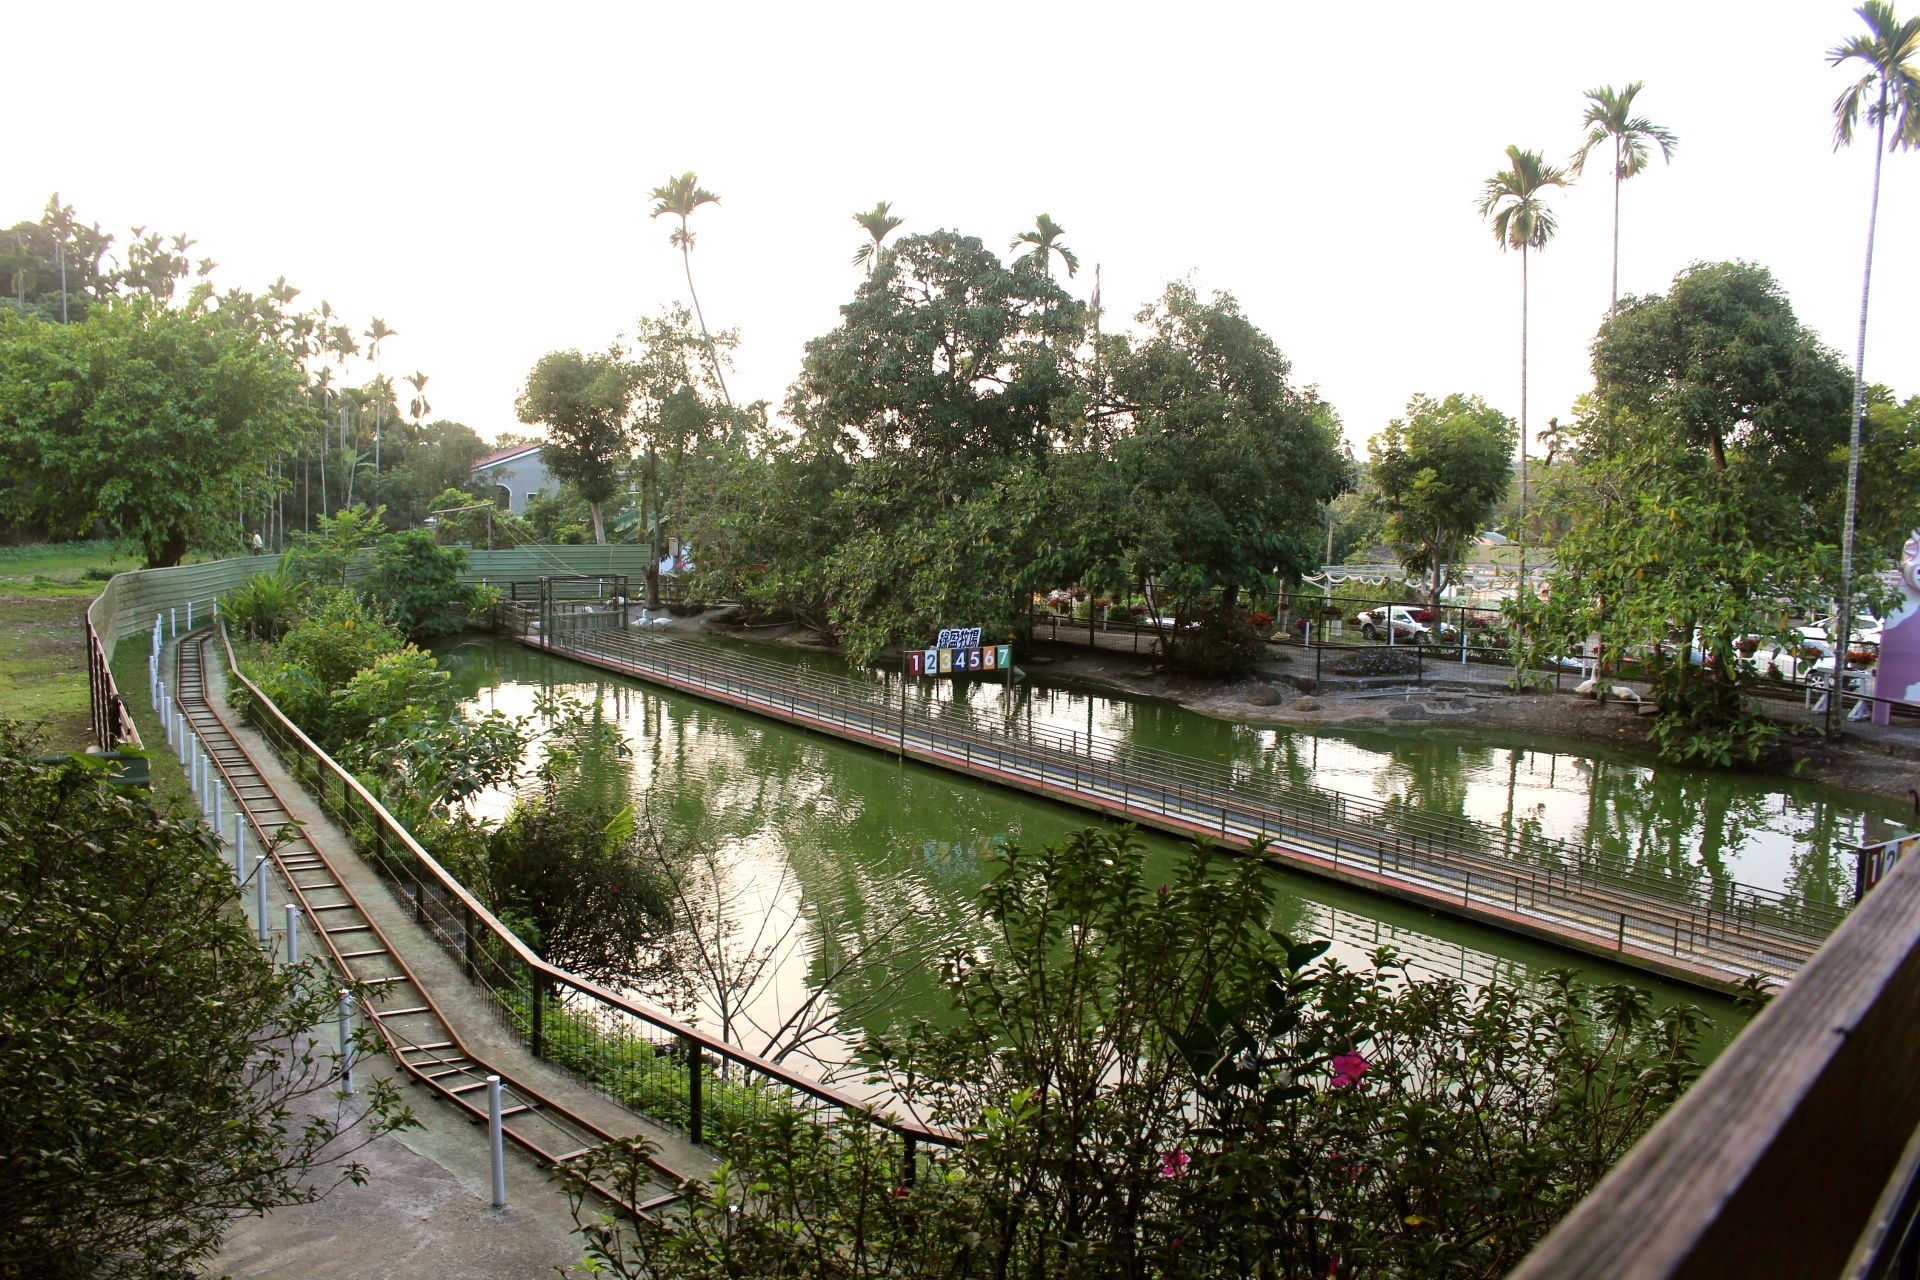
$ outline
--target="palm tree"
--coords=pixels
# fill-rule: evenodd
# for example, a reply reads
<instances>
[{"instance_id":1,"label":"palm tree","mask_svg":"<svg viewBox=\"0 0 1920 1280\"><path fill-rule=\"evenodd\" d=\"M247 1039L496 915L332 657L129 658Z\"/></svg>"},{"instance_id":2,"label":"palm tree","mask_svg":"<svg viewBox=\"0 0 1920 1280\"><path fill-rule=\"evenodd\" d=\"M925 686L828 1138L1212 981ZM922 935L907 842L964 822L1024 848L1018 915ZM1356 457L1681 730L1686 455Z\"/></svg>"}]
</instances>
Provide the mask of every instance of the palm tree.
<instances>
[{"instance_id":1,"label":"palm tree","mask_svg":"<svg viewBox=\"0 0 1920 1280\"><path fill-rule=\"evenodd\" d=\"M1528 373L1527 360L1528 310L1528 252L1544 248L1557 230L1557 220L1541 199L1546 188L1570 185L1565 169L1547 165L1540 153L1510 145L1505 149L1510 166L1486 181L1479 213L1491 219L1493 232L1503 251L1519 249L1522 265L1522 315L1520 437L1520 505L1521 587L1525 586L1524 556L1527 491L1527 444Z\"/></svg>"},{"instance_id":2,"label":"palm tree","mask_svg":"<svg viewBox=\"0 0 1920 1280\"><path fill-rule=\"evenodd\" d=\"M718 384L729 409L733 407L720 365L693 283L690 267L690 251L695 242L695 234L690 231L687 220L695 210L705 204L719 202L719 195L699 187L696 172L689 171L653 189L649 194L655 201L652 217L670 216L679 218L679 226L670 233L669 244L681 250L689 290Z\"/></svg>"},{"instance_id":3,"label":"palm tree","mask_svg":"<svg viewBox=\"0 0 1920 1280\"><path fill-rule=\"evenodd\" d=\"M410 415L414 418L417 428L421 425L425 415L431 411L431 407L424 395L424 389L430 379L424 372L417 371L404 379L414 388L414 397L410 404Z\"/></svg>"},{"instance_id":4,"label":"palm tree","mask_svg":"<svg viewBox=\"0 0 1920 1280\"><path fill-rule=\"evenodd\" d=\"M871 211L854 213L852 217L870 236L870 242L862 245L851 260L851 265L864 265L871 276L883 240L894 229L903 223L903 219L890 214L890 201L880 201Z\"/></svg>"},{"instance_id":5,"label":"palm tree","mask_svg":"<svg viewBox=\"0 0 1920 1280\"><path fill-rule=\"evenodd\" d=\"M1036 219L1036 229L1020 233L1010 242L1010 250L1019 251L1023 245L1029 248L1016 260L1038 268L1050 278L1052 256L1057 253L1065 264L1070 278L1077 273L1078 257L1058 241L1064 234L1064 228L1053 221L1047 213L1040 213Z\"/></svg>"},{"instance_id":6,"label":"palm tree","mask_svg":"<svg viewBox=\"0 0 1920 1280\"><path fill-rule=\"evenodd\" d=\"M1850 144L1864 102L1867 120L1875 129L1875 159L1858 329L1843 537L1840 627L1832 639L1838 652L1844 654L1849 646L1852 618L1851 590L1862 423L1865 411L1864 352L1883 153L1920 145L1920 68L1913 65L1920 56L1920 19L1900 23L1887 0L1868 0L1855 11L1867 25L1868 33L1842 42L1828 51L1829 64L1839 66L1856 58L1868 65L1866 73L1844 91L1834 104L1836 149ZM1827 699L1829 728L1840 700L1837 693ZM1844 670L1844 659L1836 661L1836 681Z\"/></svg>"},{"instance_id":7,"label":"palm tree","mask_svg":"<svg viewBox=\"0 0 1920 1280\"><path fill-rule=\"evenodd\" d=\"M378 476L380 469L381 432L384 398L380 393L383 385L379 364L379 346L382 341L397 334L380 317L374 317L364 335L369 340L368 347L369 357L376 363L376 426L373 461L374 473Z\"/></svg>"},{"instance_id":8,"label":"palm tree","mask_svg":"<svg viewBox=\"0 0 1920 1280\"><path fill-rule=\"evenodd\" d=\"M1586 92L1588 102L1582 122L1589 130L1585 141L1570 163L1573 175L1582 175L1587 158L1594 149L1612 142L1614 191L1613 263L1610 317L1617 308L1621 183L1643 172L1651 158L1649 143L1657 144L1668 164L1678 141L1672 132L1632 113L1635 96L1644 88L1644 82L1633 82L1621 90L1603 86Z\"/></svg>"}]
</instances>

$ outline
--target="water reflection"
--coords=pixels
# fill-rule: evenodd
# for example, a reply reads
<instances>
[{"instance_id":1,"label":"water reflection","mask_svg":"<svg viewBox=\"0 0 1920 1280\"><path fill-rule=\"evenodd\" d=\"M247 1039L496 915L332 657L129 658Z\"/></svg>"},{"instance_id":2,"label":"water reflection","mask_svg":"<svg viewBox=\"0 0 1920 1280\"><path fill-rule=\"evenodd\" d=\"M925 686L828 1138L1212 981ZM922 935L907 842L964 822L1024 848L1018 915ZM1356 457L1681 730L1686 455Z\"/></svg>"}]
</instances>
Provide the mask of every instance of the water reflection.
<instances>
[{"instance_id":1,"label":"water reflection","mask_svg":"<svg viewBox=\"0 0 1920 1280\"><path fill-rule=\"evenodd\" d=\"M1086 740L1086 735L1241 765L1293 785L1310 785L1433 814L1462 816L1525 836L1593 845L1634 872L1688 885L1730 881L1843 906L1851 900L1851 848L1904 832L1904 807L1801 781L1657 764L1591 744L1452 726L1316 733L1221 721L1163 702L1117 698L1049 682L1042 671L1010 692L999 680L914 681L909 697L937 710L950 706L957 720L966 711ZM753 645L752 655L892 684L897 675L852 669L836 657Z\"/></svg>"},{"instance_id":2,"label":"water reflection","mask_svg":"<svg viewBox=\"0 0 1920 1280\"><path fill-rule=\"evenodd\" d=\"M843 999L874 1026L894 1007L932 1018L949 1013L937 980L937 957L948 948L987 942L975 905L989 854L1010 841L1043 842L1083 826L1090 819L1074 810L921 766L691 699L667 695L491 639L464 637L438 651L474 704L526 716L543 687L556 687L594 702L621 725L631 745L634 785L649 795L651 817L670 838L713 851L751 906L755 936L793 939L745 1014L754 1028L779 1027L805 1005L828 977L845 968ZM1176 708L1084 697L1062 690L1027 690L1010 703L1002 687L959 688L958 698L1061 729L1092 714L1096 732L1238 760L1285 776L1486 817L1490 777L1503 776L1498 794L1517 822L1536 801L1526 784L1537 764L1544 796L1577 772L1567 758L1434 742L1384 751L1347 740L1208 722ZM1567 953L1303 877L1284 876L1273 926L1300 938L1331 938L1335 958L1358 967L1379 946L1395 947L1415 970L1484 983L1497 973L1520 978L1576 963ZM1729 1005L1683 989L1661 987L1661 1002L1682 999L1708 1007L1722 1041L1738 1022ZM1179 849L1172 840L1147 836L1151 857L1170 870ZM1595 977L1656 985L1648 977L1585 963ZM502 813L513 797L497 793L480 798L484 812ZM844 1043L815 1046L829 1063L845 1056ZM846 965L849 959L883 954L899 962ZM957 691L923 686L917 693L948 701Z\"/></svg>"}]
</instances>

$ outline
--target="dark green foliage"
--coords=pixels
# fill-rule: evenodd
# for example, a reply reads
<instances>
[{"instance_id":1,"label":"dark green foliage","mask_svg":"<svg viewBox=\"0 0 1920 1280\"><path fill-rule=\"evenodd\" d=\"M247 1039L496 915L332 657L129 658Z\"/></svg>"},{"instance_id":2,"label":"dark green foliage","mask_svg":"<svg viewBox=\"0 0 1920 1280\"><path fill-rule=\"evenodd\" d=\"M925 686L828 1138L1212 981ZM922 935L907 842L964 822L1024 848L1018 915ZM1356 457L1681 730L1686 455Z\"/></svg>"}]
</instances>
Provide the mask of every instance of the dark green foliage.
<instances>
[{"instance_id":1,"label":"dark green foliage","mask_svg":"<svg viewBox=\"0 0 1920 1280\"><path fill-rule=\"evenodd\" d=\"M1755 766L1770 758L1783 733L1778 723L1761 712L1746 688L1758 680L1749 663L1735 662L1724 668L1718 662L1706 669L1674 659L1650 664L1654 698L1661 710L1650 731L1664 759L1722 767Z\"/></svg>"},{"instance_id":2,"label":"dark green foliage","mask_svg":"<svg viewBox=\"0 0 1920 1280\"><path fill-rule=\"evenodd\" d=\"M1315 393L1289 384L1290 365L1269 337L1251 322L1229 294L1202 300L1189 285L1176 283L1136 319L1150 331L1138 344L1112 338L1102 356L1110 369L1116 410L1127 427L1112 444L1117 491L1109 518L1122 523L1127 544L1123 554L1135 581L1151 575L1182 613L1216 592L1230 611L1239 592L1269 586L1276 572L1290 578L1315 564L1325 505L1353 485L1352 466L1340 451L1337 419Z\"/></svg>"},{"instance_id":3,"label":"dark green foliage","mask_svg":"<svg viewBox=\"0 0 1920 1280\"><path fill-rule=\"evenodd\" d=\"M532 369L517 406L521 422L546 426L548 441L542 452L543 461L557 478L574 486L591 510L596 542L605 542L601 506L618 492L621 468L630 450L628 408L633 392L633 375L617 349L591 356L573 350L548 353Z\"/></svg>"},{"instance_id":4,"label":"dark green foliage","mask_svg":"<svg viewBox=\"0 0 1920 1280\"><path fill-rule=\"evenodd\" d=\"M1524 990L1498 982L1475 993L1450 978L1414 979L1383 953L1362 973L1324 959L1325 944L1298 944L1269 931L1274 888L1257 858L1224 867L1197 846L1167 884L1149 882L1139 846L1125 833L1086 831L1032 854L1010 848L984 898L995 944L950 956L946 973L957 1016L900 1027L869 1045L872 1064L917 1113L965 1136L965 1145L923 1163L911 1187L901 1181L900 1146L856 1119L829 1128L777 1109L734 1129L713 1179L688 1184L682 1208L661 1220L599 1219L587 1228L590 1262L615 1275L686 1279L731 1276L1149 1277L1502 1276L1695 1078L1697 1011L1656 1011L1636 988L1586 985L1563 972ZM644 1172L641 1147L617 1144L596 1155L602 1177Z\"/></svg>"},{"instance_id":5,"label":"dark green foliage","mask_svg":"<svg viewBox=\"0 0 1920 1280\"><path fill-rule=\"evenodd\" d=\"M388 1085L374 1085L365 1126L323 1098L331 1073L331 1055L313 1052L311 1033L325 1025L339 998L321 971L278 971L250 934L229 872L200 826L162 816L107 783L103 771L80 761L51 765L33 762L34 745L14 725L0 727L0 964L0 1260L0 1277L191 1277L214 1251L230 1218L316 1198L326 1190L321 1170L371 1133L412 1123ZM342 1175L360 1182L361 1170L348 1164Z\"/></svg>"},{"instance_id":6,"label":"dark green foliage","mask_svg":"<svg viewBox=\"0 0 1920 1280\"><path fill-rule=\"evenodd\" d=\"M460 581L459 574L466 564L467 552L463 548L438 546L432 531L412 528L381 538L374 548L374 571L362 588L371 599L376 599L410 640L422 640L459 631L465 620L465 611L476 601L475 588Z\"/></svg>"},{"instance_id":7,"label":"dark green foliage","mask_svg":"<svg viewBox=\"0 0 1920 1280\"><path fill-rule=\"evenodd\" d=\"M300 602L300 585L283 571L269 574L259 574L247 579L221 599L222 616L234 630L250 640L269 642L279 639L292 623Z\"/></svg>"},{"instance_id":8,"label":"dark green foliage","mask_svg":"<svg viewBox=\"0 0 1920 1280\"><path fill-rule=\"evenodd\" d=\"M102 522L141 542L150 567L177 564L195 540L233 538L231 528L214 522L231 518L243 487L262 484L268 463L313 424L298 366L285 352L220 309L174 310L140 301L96 307L84 322L62 325L0 315L0 460L10 478L0 497L9 515L60 532L86 533Z\"/></svg>"},{"instance_id":9,"label":"dark green foliage","mask_svg":"<svg viewBox=\"0 0 1920 1280\"><path fill-rule=\"evenodd\" d=\"M1370 443L1373 502L1389 516L1387 533L1406 568L1427 578L1429 598L1436 600L1444 587L1443 566L1457 562L1491 516L1512 482L1517 431L1511 420L1476 397L1455 393L1439 401L1423 395L1413 397L1404 419L1396 419Z\"/></svg>"},{"instance_id":10,"label":"dark green foliage","mask_svg":"<svg viewBox=\"0 0 1920 1280\"><path fill-rule=\"evenodd\" d=\"M1746 637L1794 640L1787 619L1824 614L1838 594L1839 512L1843 499L1850 380L1840 360L1800 323L1770 273L1750 263L1698 265L1679 275L1667 296L1625 299L1593 346L1596 391L1580 405L1575 470L1555 480L1544 496L1566 528L1555 549L1557 581L1547 601L1524 604L1521 636L1535 650L1555 654L1597 632L1609 657L1697 643L1715 670L1732 672ZM1750 764L1761 758L1767 739L1734 685L1701 681L1677 669L1663 683L1655 739L1667 759ZM1869 598L1883 592L1863 565Z\"/></svg>"},{"instance_id":11,"label":"dark green foliage","mask_svg":"<svg viewBox=\"0 0 1920 1280\"><path fill-rule=\"evenodd\" d=\"M523 724L496 711L471 720L459 713L449 677L428 654L412 646L387 618L347 590L320 591L281 641L262 649L255 679L264 694L326 750L366 782L403 823L423 822L516 775L526 742Z\"/></svg>"}]
</instances>

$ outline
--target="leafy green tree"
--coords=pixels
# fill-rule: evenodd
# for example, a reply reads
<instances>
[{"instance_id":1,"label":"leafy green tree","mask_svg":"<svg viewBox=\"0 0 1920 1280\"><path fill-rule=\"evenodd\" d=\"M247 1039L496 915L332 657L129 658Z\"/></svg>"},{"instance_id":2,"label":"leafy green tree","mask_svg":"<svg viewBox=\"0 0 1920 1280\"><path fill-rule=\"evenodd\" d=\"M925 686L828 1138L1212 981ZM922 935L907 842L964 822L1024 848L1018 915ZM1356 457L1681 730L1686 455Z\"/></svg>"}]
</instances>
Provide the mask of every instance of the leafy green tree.
<instances>
[{"instance_id":1,"label":"leafy green tree","mask_svg":"<svg viewBox=\"0 0 1920 1280\"><path fill-rule=\"evenodd\" d=\"M1633 115L1633 103L1645 82L1636 81L1619 90L1606 85L1586 92L1588 103L1581 123L1590 130L1570 166L1574 177L1582 176L1586 161L1595 149L1611 144L1613 152L1612 172L1614 214L1610 314L1617 309L1620 217L1620 193L1623 182L1644 172L1651 155L1649 142L1658 146L1664 159L1669 163L1678 140L1672 132L1644 117Z\"/></svg>"},{"instance_id":2,"label":"leafy green tree","mask_svg":"<svg viewBox=\"0 0 1920 1280\"><path fill-rule=\"evenodd\" d=\"M1654 1011L1644 990L1583 984L1565 971L1527 989L1499 982L1472 994L1454 979L1412 977L1385 951L1363 972L1322 959L1327 944L1298 944L1272 930L1275 886L1257 858L1222 866L1200 845L1167 875L1152 875L1131 833L1088 830L1034 852L1009 848L981 897L993 944L952 953L944 969L951 1016L896 1024L865 1046L877 1074L924 1117L963 1137L962 1147L928 1162L909 1186L899 1177L899 1147L856 1119L829 1129L796 1112L770 1107L729 1136L726 1163L686 1188L680 1213L647 1219L594 1218L581 1211L592 1179L645 1180L644 1141L603 1148L570 1181L592 1264L612 1275L687 1280L738 1275L956 1277L1256 1276L1304 1280L1332 1275L1504 1275L1688 1085L1699 1071L1698 1010Z\"/></svg>"},{"instance_id":3,"label":"leafy green tree","mask_svg":"<svg viewBox=\"0 0 1920 1280\"><path fill-rule=\"evenodd\" d=\"M1511 420L1478 397L1455 393L1440 401L1418 394L1409 403L1405 418L1393 420L1370 444L1373 501L1389 515L1388 535L1409 572L1427 575L1430 598L1437 602L1446 585L1445 567L1457 563L1511 484L1515 429Z\"/></svg>"},{"instance_id":4,"label":"leafy green tree","mask_svg":"<svg viewBox=\"0 0 1920 1280\"><path fill-rule=\"evenodd\" d=\"M385 532L384 507L371 511L364 504L347 507L331 517L323 515L317 520L318 533L297 535L294 544L284 558L284 568L297 581L343 586L347 583L350 569L363 551L371 547Z\"/></svg>"},{"instance_id":5,"label":"leafy green tree","mask_svg":"<svg viewBox=\"0 0 1920 1280\"><path fill-rule=\"evenodd\" d=\"M5 298L0 298L0 307L53 323L82 321L92 306L113 296L116 281L103 262L115 236L102 231L98 223L87 225L80 223L72 205L62 204L57 193L52 194L38 222L20 222L0 234L0 271L4 271Z\"/></svg>"},{"instance_id":6,"label":"leafy green tree","mask_svg":"<svg viewBox=\"0 0 1920 1280\"><path fill-rule=\"evenodd\" d=\"M1527 490L1526 455L1528 404L1529 252L1544 249L1557 231L1557 220L1543 199L1548 189L1570 185L1566 170L1546 164L1540 153L1509 145L1506 150L1510 166L1486 181L1479 212L1491 222L1493 232L1503 251L1519 250L1522 266L1521 400L1519 421L1521 522L1519 530L1524 549Z\"/></svg>"},{"instance_id":7,"label":"leafy green tree","mask_svg":"<svg viewBox=\"0 0 1920 1280\"><path fill-rule=\"evenodd\" d=\"M262 490L274 457L300 440L313 424L299 367L285 352L221 312L173 310L141 302L97 307L82 322L54 326L30 319L0 318L0 455L10 480L0 498L10 514L77 536L103 522L142 543L150 568L178 564L194 540L230 541L242 490Z\"/></svg>"},{"instance_id":8,"label":"leafy green tree","mask_svg":"<svg viewBox=\"0 0 1920 1280\"><path fill-rule=\"evenodd\" d=\"M1866 63L1867 70L1834 104L1836 149L1850 144L1863 107L1875 133L1875 159L1857 339L1841 555L1840 636L1850 635L1854 609L1853 580L1860 455L1866 404L1864 361L1869 295L1883 157L1887 150L1920 146L1920 18L1900 22L1888 0L1866 0L1855 12L1868 26L1868 33L1850 38L1828 51L1829 62L1837 66L1856 61ZM1840 700L1830 700L1829 722Z\"/></svg>"},{"instance_id":9,"label":"leafy green tree","mask_svg":"<svg viewBox=\"0 0 1920 1280\"><path fill-rule=\"evenodd\" d=\"M1037 215L1035 229L1016 234L1010 245L1011 250L1020 253L1015 263L1027 266L1051 277L1053 257L1057 255L1065 266L1069 277L1077 275L1078 257L1060 241L1065 229L1053 221L1047 213Z\"/></svg>"},{"instance_id":10,"label":"leafy green tree","mask_svg":"<svg viewBox=\"0 0 1920 1280\"><path fill-rule=\"evenodd\" d=\"M373 571L363 590L380 605L410 640L421 640L458 631L464 624L466 611L477 602L477 588L459 580L468 556L464 548L439 546L431 530L413 529L385 536L375 545Z\"/></svg>"},{"instance_id":11,"label":"leafy green tree","mask_svg":"<svg viewBox=\"0 0 1920 1280\"><path fill-rule=\"evenodd\" d=\"M883 261L890 269L862 281L836 329L809 343L788 411L804 435L788 450L791 461L833 485L830 516L817 546L795 544L789 557L819 555L824 561L817 573L795 568L785 580L809 583L820 594L800 607L827 612L854 654L869 659L887 645L929 639L940 626L977 624L1002 634L1025 616L1028 593L1041 582L1036 564L1048 551L1043 471L1062 431L1077 431L1085 396L1065 351L1084 329L1084 309L1039 271L1009 269L976 238L942 231L903 238Z\"/></svg>"},{"instance_id":12,"label":"leafy green tree","mask_svg":"<svg viewBox=\"0 0 1920 1280\"><path fill-rule=\"evenodd\" d=\"M1112 497L1105 507L1121 525L1125 559L1137 583L1154 586L1154 605L1188 615L1202 612L1209 596L1232 619L1240 592L1270 585L1275 574L1293 578L1314 562L1327 503L1353 485L1351 462L1339 448L1339 430L1332 410L1311 391L1292 386L1286 357L1226 293L1202 300L1188 283L1175 283L1136 319L1147 331L1137 343L1118 335L1108 339L1101 361L1110 372Z\"/></svg>"},{"instance_id":13,"label":"leafy green tree","mask_svg":"<svg viewBox=\"0 0 1920 1280\"><path fill-rule=\"evenodd\" d=\"M607 543L602 505L616 495L631 449L628 414L633 391L632 374L618 348L588 356L576 350L550 352L537 362L516 405L521 422L545 426L549 438L541 454L553 475L572 485L589 505L596 544Z\"/></svg>"},{"instance_id":14,"label":"leafy green tree","mask_svg":"<svg viewBox=\"0 0 1920 1280\"><path fill-rule=\"evenodd\" d=\"M1682 655L1664 666L1656 736L1668 758L1725 765L1755 762L1766 752L1774 731L1745 704L1740 686L1749 675L1735 648L1746 635L1785 637L1786 614L1813 612L1831 590L1834 557L1829 524L1808 514L1832 510L1842 487L1848 377L1841 360L1801 324L1770 273L1750 263L1702 264L1680 274L1667 295L1625 299L1592 348L1596 389L1577 424L1578 468L1554 499L1568 519L1556 553L1556 583L1538 618L1537 645L1561 646L1599 632L1607 651ZM1696 629L1712 666L1704 671L1683 660Z\"/></svg>"},{"instance_id":15,"label":"leafy green tree","mask_svg":"<svg viewBox=\"0 0 1920 1280\"><path fill-rule=\"evenodd\" d=\"M875 268L880 250L887 235L903 223L903 219L890 213L891 202L879 201L871 211L853 213L852 218L869 236L868 242L861 245L852 258L851 264L865 267L870 276Z\"/></svg>"},{"instance_id":16,"label":"leafy green tree","mask_svg":"<svg viewBox=\"0 0 1920 1280\"><path fill-rule=\"evenodd\" d=\"M690 215L705 204L717 204L720 198L717 194L700 187L696 173L688 171L651 190L650 196L655 202L651 217L656 219L666 215L678 219L678 225L670 234L669 243L681 251L691 301L710 356L714 378L729 409L733 403L724 380L724 375L694 287L690 266L690 253L697 236L689 227Z\"/></svg>"},{"instance_id":17,"label":"leafy green tree","mask_svg":"<svg viewBox=\"0 0 1920 1280\"><path fill-rule=\"evenodd\" d=\"M280 969L249 934L232 879L203 825L151 811L82 760L49 764L35 758L40 746L13 724L0 728L0 995L0 1268L0 1275L57 1277L188 1277L201 1274L233 1218L318 1199L337 1180L364 1182L365 1172L350 1156L369 1137L414 1123L386 1079L363 1090L364 1116L324 1099L337 1077L333 1054L315 1048L337 1007L337 988L320 967Z\"/></svg>"}]
</instances>

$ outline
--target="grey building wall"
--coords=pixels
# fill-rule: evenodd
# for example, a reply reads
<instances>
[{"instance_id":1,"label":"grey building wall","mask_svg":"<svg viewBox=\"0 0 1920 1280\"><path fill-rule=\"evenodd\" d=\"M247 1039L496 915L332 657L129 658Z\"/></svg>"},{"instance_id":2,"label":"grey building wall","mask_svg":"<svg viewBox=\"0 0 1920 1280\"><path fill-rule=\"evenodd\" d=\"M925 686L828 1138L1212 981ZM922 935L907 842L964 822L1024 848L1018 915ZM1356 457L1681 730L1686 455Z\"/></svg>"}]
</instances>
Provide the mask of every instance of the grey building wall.
<instances>
[{"instance_id":1,"label":"grey building wall","mask_svg":"<svg viewBox=\"0 0 1920 1280\"><path fill-rule=\"evenodd\" d=\"M520 457L490 466L476 469L475 476L482 480L505 488L508 492L510 510L524 515L528 499L543 491L551 494L558 491L558 483L543 463L539 451L535 450Z\"/></svg>"}]
</instances>

